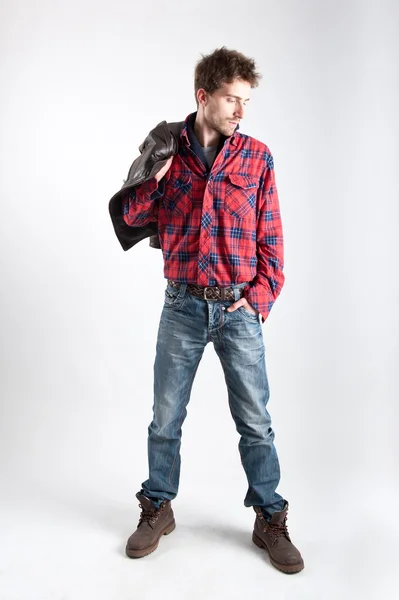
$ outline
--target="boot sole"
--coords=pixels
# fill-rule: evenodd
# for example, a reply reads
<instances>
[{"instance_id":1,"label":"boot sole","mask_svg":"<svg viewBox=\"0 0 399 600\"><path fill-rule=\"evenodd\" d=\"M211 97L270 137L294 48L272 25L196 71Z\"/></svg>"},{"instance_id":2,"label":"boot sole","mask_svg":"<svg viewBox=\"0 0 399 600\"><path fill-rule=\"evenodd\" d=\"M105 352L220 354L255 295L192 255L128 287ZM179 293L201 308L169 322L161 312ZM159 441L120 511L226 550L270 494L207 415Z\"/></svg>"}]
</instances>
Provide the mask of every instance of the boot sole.
<instances>
[{"instance_id":1,"label":"boot sole","mask_svg":"<svg viewBox=\"0 0 399 600\"><path fill-rule=\"evenodd\" d=\"M126 545L126 555L130 558L140 558L148 555L157 549L160 539L163 535L167 535L171 533L176 527L175 520L173 520L171 524L170 524L163 530L161 532L157 541L152 545L146 548L139 550L135 550L131 549Z\"/></svg>"},{"instance_id":2,"label":"boot sole","mask_svg":"<svg viewBox=\"0 0 399 600\"><path fill-rule=\"evenodd\" d=\"M300 572L304 567L304 562L299 563L292 565L287 565L281 564L274 560L270 554L270 552L266 544L253 532L252 539L253 543L258 547L262 549L266 550L269 555L270 561L273 566L282 572L288 574L292 574Z\"/></svg>"}]
</instances>

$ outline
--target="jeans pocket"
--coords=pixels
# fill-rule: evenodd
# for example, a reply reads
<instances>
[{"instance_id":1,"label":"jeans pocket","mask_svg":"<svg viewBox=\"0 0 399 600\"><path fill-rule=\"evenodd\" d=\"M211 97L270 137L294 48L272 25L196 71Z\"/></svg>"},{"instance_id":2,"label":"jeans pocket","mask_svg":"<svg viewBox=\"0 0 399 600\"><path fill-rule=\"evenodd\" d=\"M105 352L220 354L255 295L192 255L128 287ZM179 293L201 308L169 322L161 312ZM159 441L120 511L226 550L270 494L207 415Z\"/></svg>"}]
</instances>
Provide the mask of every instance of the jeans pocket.
<instances>
[{"instance_id":1,"label":"jeans pocket","mask_svg":"<svg viewBox=\"0 0 399 600\"><path fill-rule=\"evenodd\" d=\"M180 308L183 303L185 295L181 288L177 288L172 286L168 283L165 291L164 302L164 306L170 308Z\"/></svg>"},{"instance_id":2,"label":"jeans pocket","mask_svg":"<svg viewBox=\"0 0 399 600\"><path fill-rule=\"evenodd\" d=\"M249 311L244 307L240 307L237 309L240 315L241 315L247 320L251 321L255 323L258 322L259 324L259 313L255 314Z\"/></svg>"}]
</instances>

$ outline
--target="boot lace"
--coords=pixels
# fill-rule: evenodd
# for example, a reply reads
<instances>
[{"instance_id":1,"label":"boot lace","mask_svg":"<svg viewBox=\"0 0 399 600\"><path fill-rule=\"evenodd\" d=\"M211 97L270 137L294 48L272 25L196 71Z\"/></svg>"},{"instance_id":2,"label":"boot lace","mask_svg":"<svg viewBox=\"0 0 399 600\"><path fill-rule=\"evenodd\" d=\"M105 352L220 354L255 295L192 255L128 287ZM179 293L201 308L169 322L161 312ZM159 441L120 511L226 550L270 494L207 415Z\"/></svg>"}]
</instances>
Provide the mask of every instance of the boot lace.
<instances>
[{"instance_id":1,"label":"boot lace","mask_svg":"<svg viewBox=\"0 0 399 600\"><path fill-rule=\"evenodd\" d=\"M140 502L139 507L141 510L141 512L139 520L138 527L144 522L148 523L148 525L152 528L152 526L160 516L164 509L165 504L163 502L158 509L154 507L155 510L147 510Z\"/></svg>"},{"instance_id":2,"label":"boot lace","mask_svg":"<svg viewBox=\"0 0 399 600\"><path fill-rule=\"evenodd\" d=\"M258 515L262 522L263 528L264 533L268 532L268 533L272 540L273 545L278 538L283 536L290 540L288 529L286 523L287 519L287 515L285 515L284 520L279 523L273 523L267 522L263 514L259 510Z\"/></svg>"},{"instance_id":3,"label":"boot lace","mask_svg":"<svg viewBox=\"0 0 399 600\"><path fill-rule=\"evenodd\" d=\"M274 523L276 524L267 523L263 530L265 532L267 531L272 540L273 543L279 538L283 536L290 540L288 529L286 523L286 516L282 523Z\"/></svg>"}]
</instances>

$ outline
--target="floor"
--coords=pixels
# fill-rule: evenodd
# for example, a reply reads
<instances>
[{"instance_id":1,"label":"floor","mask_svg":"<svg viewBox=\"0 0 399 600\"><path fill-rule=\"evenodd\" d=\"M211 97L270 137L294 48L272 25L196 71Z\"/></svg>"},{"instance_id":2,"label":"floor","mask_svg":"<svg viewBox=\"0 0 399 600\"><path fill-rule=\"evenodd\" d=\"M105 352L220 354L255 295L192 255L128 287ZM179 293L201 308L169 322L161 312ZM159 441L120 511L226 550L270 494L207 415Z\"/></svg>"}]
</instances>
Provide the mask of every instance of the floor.
<instances>
[{"instance_id":1,"label":"floor","mask_svg":"<svg viewBox=\"0 0 399 600\"><path fill-rule=\"evenodd\" d=\"M126 600L150 598L162 598L166 600L268 598L276 600L397 600L399 596L397 565L397 532L390 528L388 521L362 518L360 507L346 513L333 513L326 503L310 515L300 504L291 510L288 525L293 540L302 552L306 568L297 575L284 575L272 567L265 552L257 548L251 541L253 511L235 504L222 505L219 495L199 501L189 488L174 503L177 526L173 533L162 538L158 550L151 555L139 560L128 559L124 553L125 542L137 523L139 511L135 501L121 501L123 491L114 486L103 492L87 486L52 489L7 485L7 492L2 494L0 561L0 600Z\"/></svg>"}]
</instances>

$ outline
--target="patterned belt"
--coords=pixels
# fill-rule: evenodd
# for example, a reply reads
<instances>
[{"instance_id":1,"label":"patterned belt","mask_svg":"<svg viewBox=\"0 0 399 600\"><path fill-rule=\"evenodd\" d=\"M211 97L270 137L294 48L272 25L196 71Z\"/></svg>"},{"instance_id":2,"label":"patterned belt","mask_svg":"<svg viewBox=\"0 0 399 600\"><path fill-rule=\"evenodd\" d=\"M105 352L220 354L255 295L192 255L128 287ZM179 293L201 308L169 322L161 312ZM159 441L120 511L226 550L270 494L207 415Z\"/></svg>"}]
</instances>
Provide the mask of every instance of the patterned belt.
<instances>
[{"instance_id":1,"label":"patterned belt","mask_svg":"<svg viewBox=\"0 0 399 600\"><path fill-rule=\"evenodd\" d=\"M211 300L234 301L235 297L233 288L229 287L205 286L207 287L200 286L196 284L187 284L187 291L191 294L197 297L207 300ZM178 282L172 280L168 280L168 282L171 286L176 288L180 288L182 284ZM239 297L241 297L243 293L243 288L238 289Z\"/></svg>"}]
</instances>

